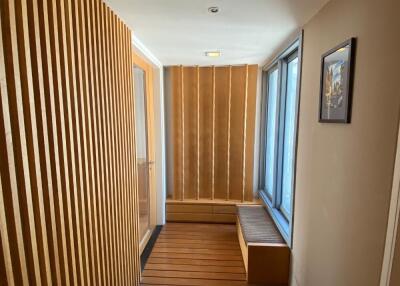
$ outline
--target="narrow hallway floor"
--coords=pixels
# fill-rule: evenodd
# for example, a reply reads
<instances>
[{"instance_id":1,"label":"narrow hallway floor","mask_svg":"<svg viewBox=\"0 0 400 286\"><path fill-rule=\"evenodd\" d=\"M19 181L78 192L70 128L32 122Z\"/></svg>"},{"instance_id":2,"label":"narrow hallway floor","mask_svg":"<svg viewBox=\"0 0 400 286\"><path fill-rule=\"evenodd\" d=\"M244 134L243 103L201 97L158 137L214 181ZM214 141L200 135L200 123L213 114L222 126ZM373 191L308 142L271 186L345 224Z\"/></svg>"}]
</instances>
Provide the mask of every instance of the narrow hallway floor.
<instances>
[{"instance_id":1,"label":"narrow hallway floor","mask_svg":"<svg viewBox=\"0 0 400 286\"><path fill-rule=\"evenodd\" d=\"M248 285L246 282L246 275L241 253L235 225L219 224L183 223L167 223L163 228L156 242L142 274L142 285L227 285L231 286L240 285Z\"/></svg>"}]
</instances>

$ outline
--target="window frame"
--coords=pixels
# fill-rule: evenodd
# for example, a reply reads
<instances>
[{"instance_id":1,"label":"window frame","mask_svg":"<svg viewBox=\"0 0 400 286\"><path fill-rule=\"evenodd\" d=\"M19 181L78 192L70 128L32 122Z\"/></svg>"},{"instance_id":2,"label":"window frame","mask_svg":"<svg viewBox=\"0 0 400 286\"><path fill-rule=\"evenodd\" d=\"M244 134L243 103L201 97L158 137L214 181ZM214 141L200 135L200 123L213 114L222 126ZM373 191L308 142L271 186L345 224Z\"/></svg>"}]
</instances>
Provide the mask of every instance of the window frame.
<instances>
[{"instance_id":1,"label":"window frame","mask_svg":"<svg viewBox=\"0 0 400 286\"><path fill-rule=\"evenodd\" d=\"M262 93L262 104L260 130L260 152L259 189L259 196L264 204L289 247L292 247L292 240L294 212L295 183L298 137L298 123L300 99L302 60L302 40L303 36L302 33L268 65L263 68ZM291 198L291 213L288 213L282 206L282 186L283 156L285 124L287 89L288 64L297 57L298 59L298 67L296 87L296 94L294 122L295 129L293 136L294 140L293 149L293 159L292 166L293 174L291 182L292 189ZM274 164L273 185L272 198L268 193L265 187L266 183L266 151L267 147L266 142L267 135L269 75L278 68L278 80L277 103L278 107L275 137Z\"/></svg>"}]
</instances>

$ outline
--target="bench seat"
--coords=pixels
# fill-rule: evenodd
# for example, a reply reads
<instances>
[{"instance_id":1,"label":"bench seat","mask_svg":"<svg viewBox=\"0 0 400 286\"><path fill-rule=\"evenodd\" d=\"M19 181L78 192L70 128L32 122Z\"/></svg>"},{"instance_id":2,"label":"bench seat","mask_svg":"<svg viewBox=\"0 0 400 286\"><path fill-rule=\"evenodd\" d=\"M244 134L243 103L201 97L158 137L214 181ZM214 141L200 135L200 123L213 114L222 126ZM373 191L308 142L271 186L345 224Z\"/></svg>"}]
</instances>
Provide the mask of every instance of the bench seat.
<instances>
[{"instance_id":1,"label":"bench seat","mask_svg":"<svg viewBox=\"0 0 400 286\"><path fill-rule=\"evenodd\" d=\"M260 205L251 206L245 205L237 205L237 228L241 250L246 270L248 283L253 283L272 286L281 286L288 285L289 276L290 254L290 250L275 225L272 219L265 208Z\"/></svg>"}]
</instances>

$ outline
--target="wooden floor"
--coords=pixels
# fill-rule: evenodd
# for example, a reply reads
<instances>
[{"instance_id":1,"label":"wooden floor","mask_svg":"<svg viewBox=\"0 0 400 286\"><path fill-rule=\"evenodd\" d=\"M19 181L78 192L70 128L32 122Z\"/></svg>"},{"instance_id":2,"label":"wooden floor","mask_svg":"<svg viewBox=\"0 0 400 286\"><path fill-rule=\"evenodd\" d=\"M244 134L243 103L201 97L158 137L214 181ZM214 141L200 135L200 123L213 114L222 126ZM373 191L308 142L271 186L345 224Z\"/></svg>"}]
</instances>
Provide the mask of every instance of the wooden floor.
<instances>
[{"instance_id":1,"label":"wooden floor","mask_svg":"<svg viewBox=\"0 0 400 286\"><path fill-rule=\"evenodd\" d=\"M156 242L142 274L142 285L227 285L231 286L240 285L247 285L245 270L242 258L235 225L213 224L181 223L168 223L163 228Z\"/></svg>"}]
</instances>

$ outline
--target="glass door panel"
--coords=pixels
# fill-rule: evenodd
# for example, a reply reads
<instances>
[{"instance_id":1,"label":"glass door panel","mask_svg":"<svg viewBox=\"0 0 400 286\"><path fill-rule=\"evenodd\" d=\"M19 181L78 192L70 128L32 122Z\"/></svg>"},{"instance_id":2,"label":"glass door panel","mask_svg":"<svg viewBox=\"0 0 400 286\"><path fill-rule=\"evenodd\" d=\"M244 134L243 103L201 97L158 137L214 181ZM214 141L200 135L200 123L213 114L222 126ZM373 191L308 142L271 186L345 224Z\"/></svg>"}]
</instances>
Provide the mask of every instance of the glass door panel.
<instances>
[{"instance_id":1,"label":"glass door panel","mask_svg":"<svg viewBox=\"0 0 400 286\"><path fill-rule=\"evenodd\" d=\"M134 66L134 81L135 113L136 157L138 181L139 205L139 218L140 240L142 241L150 229L150 205L149 182L149 173L148 150L147 121L146 85L146 74L144 70L137 66Z\"/></svg>"}]
</instances>

